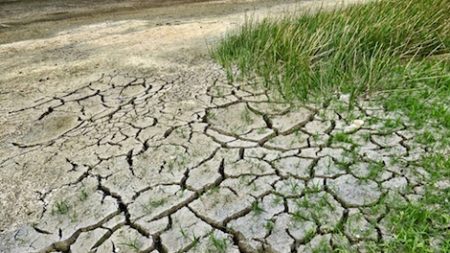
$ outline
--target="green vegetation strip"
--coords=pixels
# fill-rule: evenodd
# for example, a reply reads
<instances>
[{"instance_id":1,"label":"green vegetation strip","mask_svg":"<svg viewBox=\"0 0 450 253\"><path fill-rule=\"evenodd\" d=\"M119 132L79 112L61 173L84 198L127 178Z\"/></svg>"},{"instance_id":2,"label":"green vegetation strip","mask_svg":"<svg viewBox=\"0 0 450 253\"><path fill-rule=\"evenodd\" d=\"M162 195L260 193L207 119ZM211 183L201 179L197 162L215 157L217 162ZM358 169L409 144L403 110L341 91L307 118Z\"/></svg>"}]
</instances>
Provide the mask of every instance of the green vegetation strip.
<instances>
[{"instance_id":1,"label":"green vegetation strip","mask_svg":"<svg viewBox=\"0 0 450 253\"><path fill-rule=\"evenodd\" d=\"M408 122L398 121L425 131L415 139L419 142L432 148L437 142L445 154L432 154L415 165L423 168L430 173L430 181L424 182L425 194L421 200L394 206L388 219L393 238L374 247L373 252L435 252L437 247L442 252L450 252L450 188L443 190L435 186L440 182L448 182L450 175L449 149L450 127L450 0L387 0L382 1L371 1L365 4L305 14L297 17L288 17L278 20L266 19L261 22L248 21L237 34L228 35L213 52L213 56L227 70L229 79L261 77L265 86L278 90L287 101L297 99L319 102L332 98L337 93L351 94L352 101L363 97L379 103L388 111L402 112ZM232 70L236 67L240 71L237 77Z\"/></svg>"},{"instance_id":2,"label":"green vegetation strip","mask_svg":"<svg viewBox=\"0 0 450 253\"><path fill-rule=\"evenodd\" d=\"M449 102L450 84L450 0L403 0L401 1L375 1L362 5L356 5L343 9L338 9L276 20L266 19L259 23L248 21L237 34L229 35L212 54L231 74L231 68L236 65L243 76L261 76L267 86L276 88L288 99L308 99L329 98L335 91L352 94L353 96L383 94L388 97L386 107L392 110L403 109L417 122L425 120L428 114L446 127L450 128L450 114L444 101ZM411 96L405 96L405 91Z\"/></svg>"}]
</instances>

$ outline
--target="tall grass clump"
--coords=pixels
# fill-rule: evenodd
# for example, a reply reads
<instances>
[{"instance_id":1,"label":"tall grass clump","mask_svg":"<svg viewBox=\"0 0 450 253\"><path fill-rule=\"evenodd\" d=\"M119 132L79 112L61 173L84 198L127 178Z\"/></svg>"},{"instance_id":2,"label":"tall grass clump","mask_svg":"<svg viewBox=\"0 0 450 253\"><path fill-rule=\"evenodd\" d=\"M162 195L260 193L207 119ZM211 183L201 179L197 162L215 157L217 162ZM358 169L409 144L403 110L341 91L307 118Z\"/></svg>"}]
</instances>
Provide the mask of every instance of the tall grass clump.
<instances>
[{"instance_id":1,"label":"tall grass clump","mask_svg":"<svg viewBox=\"0 0 450 253\"><path fill-rule=\"evenodd\" d=\"M237 34L227 36L212 54L227 70L237 66L243 76L261 76L267 86L276 88L287 98L308 98L327 95L338 91L355 95L368 94L375 91L412 87L426 80L439 85L449 85L450 81L448 75L450 40L450 0L378 0L365 4L306 14L296 17L289 17L277 20L265 19L259 23L248 21Z\"/></svg>"}]
</instances>

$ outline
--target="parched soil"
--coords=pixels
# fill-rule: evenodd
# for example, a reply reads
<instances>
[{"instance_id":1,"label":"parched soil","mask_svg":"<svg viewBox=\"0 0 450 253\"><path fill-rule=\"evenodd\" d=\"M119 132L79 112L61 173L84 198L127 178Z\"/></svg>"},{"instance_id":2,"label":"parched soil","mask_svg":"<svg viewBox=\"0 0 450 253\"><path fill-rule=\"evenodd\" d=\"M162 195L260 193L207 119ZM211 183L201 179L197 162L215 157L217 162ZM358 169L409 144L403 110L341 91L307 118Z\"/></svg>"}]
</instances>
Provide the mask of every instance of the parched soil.
<instances>
[{"instance_id":1,"label":"parched soil","mask_svg":"<svg viewBox=\"0 0 450 253\"><path fill-rule=\"evenodd\" d=\"M333 248L344 244L356 250L363 250L371 242L381 242L389 238L384 219L389 213L389 205L381 201L387 198L413 199L421 196L421 183L428 174L413 164L427 150L414 142L414 130L402 125L388 132L381 129L380 122L398 117L367 101L359 101L352 113L342 109L350 107L348 95L340 95L324 104L286 103L277 92L265 89L255 80L230 82L222 68L208 59L208 49L226 32L244 23L246 7L256 18L325 5L333 5L334 1L279 4L275 2L225 2L219 3L202 3L145 10L154 13L161 13L161 17L143 18L143 10L118 12L118 16L108 21L70 19L23 24L23 30L46 26L55 30L22 40L9 30L9 42L0 45L0 180L0 252L305 252L323 244ZM202 16L208 10L218 14ZM402 158L400 164L393 158ZM406 193L407 188L415 191Z\"/></svg>"}]
</instances>

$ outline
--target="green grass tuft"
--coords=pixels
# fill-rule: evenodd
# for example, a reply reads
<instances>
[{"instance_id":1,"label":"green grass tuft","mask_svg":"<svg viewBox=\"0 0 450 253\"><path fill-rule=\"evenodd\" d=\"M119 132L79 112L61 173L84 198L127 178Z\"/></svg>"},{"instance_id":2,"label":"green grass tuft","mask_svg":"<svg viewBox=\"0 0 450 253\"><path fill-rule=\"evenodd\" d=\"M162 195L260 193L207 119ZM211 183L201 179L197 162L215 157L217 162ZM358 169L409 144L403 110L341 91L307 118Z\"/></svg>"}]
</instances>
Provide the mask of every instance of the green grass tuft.
<instances>
[{"instance_id":1,"label":"green grass tuft","mask_svg":"<svg viewBox=\"0 0 450 253\"><path fill-rule=\"evenodd\" d=\"M302 99L306 100L327 98L338 92L351 94L352 99L359 96L380 95L385 101L385 107L390 110L404 110L409 117L419 124L431 118L446 128L450 127L450 113L448 107L450 100L450 0L384 0L327 11L307 14L297 17L289 17L277 20L265 19L259 23L248 21L237 34L228 35L213 52L213 56L227 71L232 79L231 69L236 66L243 77L260 76L266 86L277 89L287 99Z\"/></svg>"}]
</instances>

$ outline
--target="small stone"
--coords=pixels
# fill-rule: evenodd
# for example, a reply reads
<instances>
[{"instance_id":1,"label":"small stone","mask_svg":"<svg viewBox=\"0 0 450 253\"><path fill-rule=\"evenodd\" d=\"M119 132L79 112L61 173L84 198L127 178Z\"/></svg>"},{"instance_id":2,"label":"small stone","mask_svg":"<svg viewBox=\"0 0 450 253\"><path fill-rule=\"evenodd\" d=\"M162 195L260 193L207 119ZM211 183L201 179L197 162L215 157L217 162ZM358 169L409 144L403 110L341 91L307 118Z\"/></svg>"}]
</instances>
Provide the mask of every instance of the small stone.
<instances>
[{"instance_id":1,"label":"small stone","mask_svg":"<svg viewBox=\"0 0 450 253\"><path fill-rule=\"evenodd\" d=\"M354 120L351 125L348 126L344 128L344 132L347 133L351 133L361 128L364 123L364 121L362 120Z\"/></svg>"}]
</instances>

